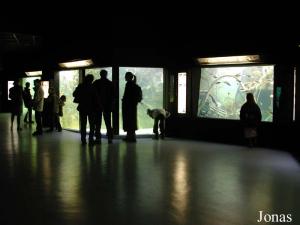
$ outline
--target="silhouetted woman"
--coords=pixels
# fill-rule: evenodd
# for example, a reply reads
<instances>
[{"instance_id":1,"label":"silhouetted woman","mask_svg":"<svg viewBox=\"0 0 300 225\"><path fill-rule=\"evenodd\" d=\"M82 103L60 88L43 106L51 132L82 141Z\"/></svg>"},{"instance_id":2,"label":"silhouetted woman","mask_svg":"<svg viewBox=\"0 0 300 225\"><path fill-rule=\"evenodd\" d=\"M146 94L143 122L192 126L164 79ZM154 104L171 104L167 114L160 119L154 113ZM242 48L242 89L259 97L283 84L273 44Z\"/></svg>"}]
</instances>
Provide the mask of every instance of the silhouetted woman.
<instances>
[{"instance_id":1,"label":"silhouetted woman","mask_svg":"<svg viewBox=\"0 0 300 225\"><path fill-rule=\"evenodd\" d=\"M245 137L248 141L249 147L253 147L256 143L257 139L257 128L259 124L261 121L262 116L261 115L261 111L259 107L256 103L254 99L254 97L252 93L248 93L246 97L247 98L247 102L242 105L240 112L240 119L244 127L244 135Z\"/></svg>"},{"instance_id":2,"label":"silhouetted woman","mask_svg":"<svg viewBox=\"0 0 300 225\"><path fill-rule=\"evenodd\" d=\"M125 76L126 84L124 94L122 100L122 108L123 124L123 128L126 133L127 131L127 135L124 139L125 141L130 142L136 142L136 136L135 132L138 128L137 123L137 109L138 101L139 103L142 99L142 92L140 87L136 83L136 77L130 72L126 72Z\"/></svg>"}]
</instances>

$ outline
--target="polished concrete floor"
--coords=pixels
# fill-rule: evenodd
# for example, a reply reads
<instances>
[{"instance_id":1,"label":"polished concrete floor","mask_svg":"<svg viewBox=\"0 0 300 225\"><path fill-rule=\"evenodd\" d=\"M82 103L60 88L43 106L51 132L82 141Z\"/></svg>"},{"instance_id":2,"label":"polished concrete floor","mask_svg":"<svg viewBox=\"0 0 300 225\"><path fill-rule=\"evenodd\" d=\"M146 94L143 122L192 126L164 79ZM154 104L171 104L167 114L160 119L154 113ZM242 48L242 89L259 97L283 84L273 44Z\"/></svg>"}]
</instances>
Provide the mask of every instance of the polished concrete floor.
<instances>
[{"instance_id":1,"label":"polished concrete floor","mask_svg":"<svg viewBox=\"0 0 300 225\"><path fill-rule=\"evenodd\" d=\"M149 139L138 139L137 143L124 143L119 139L109 146L105 140L101 145L92 147L80 145L80 134L65 131L58 133L46 133L42 136L36 137L31 136L33 128L26 127L20 132L10 130L9 114L0 114L0 225L58 225L62 224L83 225L97 224L114 225L167 225L171 224L210 225L238 225L271 224L269 223L257 223L259 210L272 214L291 214L293 220L290 224L300 224L300 203L298 196L300 189L300 165L288 152L259 148L249 149L245 147L202 142L171 139L156 141Z\"/></svg>"}]
</instances>

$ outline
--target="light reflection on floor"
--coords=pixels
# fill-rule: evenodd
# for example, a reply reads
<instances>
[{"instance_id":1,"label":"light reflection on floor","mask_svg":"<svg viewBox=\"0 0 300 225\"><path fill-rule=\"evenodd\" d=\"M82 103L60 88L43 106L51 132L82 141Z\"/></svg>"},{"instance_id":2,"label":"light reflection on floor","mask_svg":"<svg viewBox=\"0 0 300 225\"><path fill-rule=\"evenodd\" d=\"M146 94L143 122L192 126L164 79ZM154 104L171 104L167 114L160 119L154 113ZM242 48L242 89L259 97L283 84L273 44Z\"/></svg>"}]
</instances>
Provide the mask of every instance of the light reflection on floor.
<instances>
[{"instance_id":1,"label":"light reflection on floor","mask_svg":"<svg viewBox=\"0 0 300 225\"><path fill-rule=\"evenodd\" d=\"M111 145L104 141L102 145L90 147L80 145L80 134L67 131L47 133L40 137L32 137L31 133L34 128L27 127L19 133L15 130L10 131L5 115L0 115L0 176L1 180L0 191L1 204L0 217L0 224L39 224L111 224L150 225L187 224L232 225L236 224L249 225L255 224L259 210L274 213L293 213L293 224L299 224L300 205L296 198L300 188L300 168L298 162L288 153L269 149L257 148L250 150L246 147L202 142L171 139L155 141L149 138L138 139L137 143L125 143L118 139Z\"/></svg>"}]
</instances>

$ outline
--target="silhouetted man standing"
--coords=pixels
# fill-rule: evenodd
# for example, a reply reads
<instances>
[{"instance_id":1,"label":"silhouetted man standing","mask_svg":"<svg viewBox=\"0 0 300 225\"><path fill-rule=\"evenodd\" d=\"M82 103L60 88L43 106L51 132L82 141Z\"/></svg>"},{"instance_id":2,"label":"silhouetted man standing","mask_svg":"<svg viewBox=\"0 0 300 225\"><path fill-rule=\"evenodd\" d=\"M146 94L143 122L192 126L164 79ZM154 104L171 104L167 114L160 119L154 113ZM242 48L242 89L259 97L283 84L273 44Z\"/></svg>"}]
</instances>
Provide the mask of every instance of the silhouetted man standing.
<instances>
[{"instance_id":1,"label":"silhouetted man standing","mask_svg":"<svg viewBox=\"0 0 300 225\"><path fill-rule=\"evenodd\" d=\"M95 134L96 138L95 143L101 143L101 131L102 115L103 113L105 123L107 130L108 143L112 143L113 133L111 123L111 115L113 104L113 86L112 81L108 80L107 77L107 71L105 70L101 70L100 73L100 79L96 80L93 84L97 92L98 96L98 102L99 108L96 113L95 124L96 122L95 130Z\"/></svg>"},{"instance_id":2,"label":"silhouetted man standing","mask_svg":"<svg viewBox=\"0 0 300 225\"><path fill-rule=\"evenodd\" d=\"M88 118L90 128L89 137L89 145L93 145L94 143L95 118L95 113L99 107L98 106L97 94L95 89L92 84L94 78L92 74L88 74L84 79L83 83L79 84L73 93L73 97L75 98L75 102L79 104L78 105L77 110L79 111L80 121L80 125L81 141L84 146L86 143L86 130L87 120Z\"/></svg>"}]
</instances>

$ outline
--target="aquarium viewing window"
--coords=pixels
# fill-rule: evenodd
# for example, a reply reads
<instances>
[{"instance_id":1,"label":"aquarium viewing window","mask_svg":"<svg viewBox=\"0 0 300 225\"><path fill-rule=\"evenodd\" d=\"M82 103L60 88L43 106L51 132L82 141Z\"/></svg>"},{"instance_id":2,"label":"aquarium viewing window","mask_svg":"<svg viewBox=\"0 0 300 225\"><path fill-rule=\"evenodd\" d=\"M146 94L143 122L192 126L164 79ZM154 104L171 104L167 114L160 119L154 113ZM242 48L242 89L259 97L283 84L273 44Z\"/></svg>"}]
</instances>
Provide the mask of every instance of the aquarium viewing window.
<instances>
[{"instance_id":1,"label":"aquarium viewing window","mask_svg":"<svg viewBox=\"0 0 300 225\"><path fill-rule=\"evenodd\" d=\"M9 89L13 87L14 85L13 86L14 81L8 81L8 100L12 100L9 98Z\"/></svg>"},{"instance_id":2,"label":"aquarium viewing window","mask_svg":"<svg viewBox=\"0 0 300 225\"><path fill-rule=\"evenodd\" d=\"M73 102L73 93L76 87L78 86L79 82L79 70L68 70L66 71L61 71L57 74L59 81L59 96L64 95L66 96L66 100L65 104L63 108L63 117L61 117L61 123L63 128L68 129L75 130L79 130L79 112L77 111L77 107L78 105Z\"/></svg>"},{"instance_id":3,"label":"aquarium viewing window","mask_svg":"<svg viewBox=\"0 0 300 225\"><path fill-rule=\"evenodd\" d=\"M186 83L187 77L185 72L181 73L178 73L178 106L177 111L178 109L178 113L183 114L187 113L186 112Z\"/></svg>"},{"instance_id":4,"label":"aquarium viewing window","mask_svg":"<svg viewBox=\"0 0 300 225\"><path fill-rule=\"evenodd\" d=\"M268 65L264 66L236 66L232 67L226 66L201 68L200 91L198 105L198 111L197 113L198 117L239 120L240 107L246 102L246 93L253 93L254 97L262 112L262 121L267 121L271 122L273 119L273 101L274 65Z\"/></svg>"},{"instance_id":5,"label":"aquarium viewing window","mask_svg":"<svg viewBox=\"0 0 300 225\"><path fill-rule=\"evenodd\" d=\"M294 69L294 86L293 101L293 121L295 121L296 117L295 119L296 115L296 66Z\"/></svg>"},{"instance_id":6,"label":"aquarium viewing window","mask_svg":"<svg viewBox=\"0 0 300 225\"><path fill-rule=\"evenodd\" d=\"M41 84L42 88L44 92L44 98L48 98L49 94L49 81L42 81Z\"/></svg>"}]
</instances>

